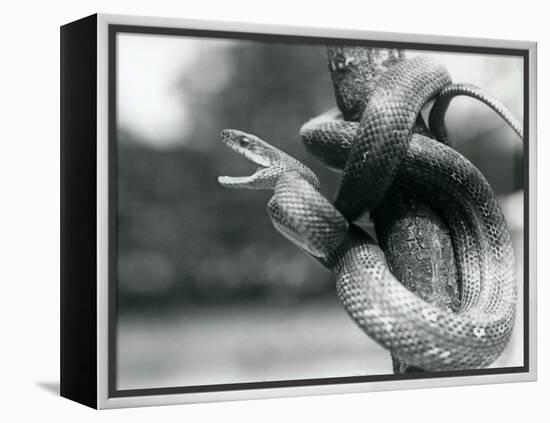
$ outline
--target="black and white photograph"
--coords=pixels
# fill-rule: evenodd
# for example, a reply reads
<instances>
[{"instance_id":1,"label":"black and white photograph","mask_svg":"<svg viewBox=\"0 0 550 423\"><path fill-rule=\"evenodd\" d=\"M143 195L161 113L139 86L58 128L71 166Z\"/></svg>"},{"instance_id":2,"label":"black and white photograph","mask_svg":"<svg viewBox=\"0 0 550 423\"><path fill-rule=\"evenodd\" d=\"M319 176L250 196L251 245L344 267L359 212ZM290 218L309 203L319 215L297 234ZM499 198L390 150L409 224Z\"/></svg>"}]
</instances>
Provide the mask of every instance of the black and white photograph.
<instances>
[{"instance_id":1,"label":"black and white photograph","mask_svg":"<svg viewBox=\"0 0 550 423\"><path fill-rule=\"evenodd\" d=\"M148 406L536 381L536 44L531 42L185 20L166 18L95 14L61 27L61 259L60 338L61 396L96 409Z\"/></svg>"},{"instance_id":2,"label":"black and white photograph","mask_svg":"<svg viewBox=\"0 0 550 423\"><path fill-rule=\"evenodd\" d=\"M530 0L508 4L494 2L418 0L323 2L287 0L272 2L205 0L194 2L109 0L44 2L25 0L6 4L2 27L2 233L1 422L149 423L155 422L294 423L402 422L406 423L545 422L550 374L547 324L550 320L547 254L550 235L550 197L544 194L550 179L549 127L550 33L543 3Z\"/></svg>"},{"instance_id":3,"label":"black and white photograph","mask_svg":"<svg viewBox=\"0 0 550 423\"><path fill-rule=\"evenodd\" d=\"M445 375L479 371L512 372L525 366L524 287L526 154L524 144L525 57L505 51L472 52L408 47L402 43L345 42L295 37L267 37L194 31L178 35L120 28L115 35L116 128L109 142L116 151L116 164L115 271L110 282L116 286L116 360L113 364L115 389L121 393L162 388L255 387L308 383L341 383Z\"/></svg>"}]
</instances>

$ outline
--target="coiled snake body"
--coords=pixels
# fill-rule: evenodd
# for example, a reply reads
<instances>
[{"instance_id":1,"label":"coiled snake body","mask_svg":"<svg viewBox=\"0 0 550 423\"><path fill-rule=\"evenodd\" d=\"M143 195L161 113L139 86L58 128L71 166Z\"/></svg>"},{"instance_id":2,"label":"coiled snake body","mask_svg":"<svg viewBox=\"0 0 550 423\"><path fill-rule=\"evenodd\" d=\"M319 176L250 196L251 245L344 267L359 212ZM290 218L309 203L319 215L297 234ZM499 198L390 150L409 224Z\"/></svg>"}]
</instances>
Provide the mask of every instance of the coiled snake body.
<instances>
[{"instance_id":1,"label":"coiled snake body","mask_svg":"<svg viewBox=\"0 0 550 423\"><path fill-rule=\"evenodd\" d=\"M378 82L372 98L363 113L360 123L331 121L305 125L302 135L308 143L336 167L344 165L342 182L334 206L318 192L318 179L309 168L256 136L235 130L223 130L221 139L227 146L260 166L254 175L246 177L220 177L219 182L228 188L273 189L274 194L268 205L268 215L279 232L334 271L337 281L337 292L349 315L372 338L402 360L426 370L464 369L487 366L497 358L510 338L515 313L516 291L514 259L509 232L492 189L481 173L466 159L450 147L411 131L421 107L451 84L445 69L421 57L401 62L388 71ZM372 238L351 222L364 213L377 207L391 184L397 184L436 205L448 224L451 232L461 284L461 305L457 314L428 303L404 287L390 272L383 253ZM439 110L441 118L453 94L451 92Z\"/></svg>"}]
</instances>

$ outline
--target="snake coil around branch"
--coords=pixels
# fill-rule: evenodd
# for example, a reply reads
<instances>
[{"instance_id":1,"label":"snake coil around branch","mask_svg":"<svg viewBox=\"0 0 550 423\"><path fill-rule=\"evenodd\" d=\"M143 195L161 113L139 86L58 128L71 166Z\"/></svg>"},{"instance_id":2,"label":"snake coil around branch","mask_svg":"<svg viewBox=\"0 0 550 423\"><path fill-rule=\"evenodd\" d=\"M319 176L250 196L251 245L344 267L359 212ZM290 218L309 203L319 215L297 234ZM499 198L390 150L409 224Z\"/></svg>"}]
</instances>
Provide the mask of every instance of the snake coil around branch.
<instances>
[{"instance_id":1,"label":"snake coil around branch","mask_svg":"<svg viewBox=\"0 0 550 423\"><path fill-rule=\"evenodd\" d=\"M476 167L452 148L429 137L430 133L419 117L423 105L451 87L432 115L442 139L444 133L443 116L452 96L466 93L452 83L444 68L425 57L406 59L398 52L391 59L386 69L374 78L362 78L361 71L353 71L348 94L337 96L341 110L305 124L301 132L308 150L332 167L343 169L342 180L334 205L318 191L319 181L313 172L297 160L254 135L235 130L223 130L221 139L227 146L260 166L253 175L245 177L219 177L219 183L229 188L272 189L274 194L268 205L268 215L278 231L335 273L337 292L349 315L372 338L390 351L397 360L425 370L467 369L487 366L499 356L510 338L515 314L516 296L515 267L509 232L492 188ZM405 191L434 208L448 226L460 285L460 301L456 312L429 302L407 289L391 272L383 252L374 240L352 222L365 213L376 211L394 189ZM331 66L344 80L351 74L346 69L360 69L359 63L345 59L341 66ZM504 107L501 116L514 127ZM485 102L491 107L500 106L492 100ZM347 85L335 84L336 90ZM340 111L347 120L339 118Z\"/></svg>"}]
</instances>

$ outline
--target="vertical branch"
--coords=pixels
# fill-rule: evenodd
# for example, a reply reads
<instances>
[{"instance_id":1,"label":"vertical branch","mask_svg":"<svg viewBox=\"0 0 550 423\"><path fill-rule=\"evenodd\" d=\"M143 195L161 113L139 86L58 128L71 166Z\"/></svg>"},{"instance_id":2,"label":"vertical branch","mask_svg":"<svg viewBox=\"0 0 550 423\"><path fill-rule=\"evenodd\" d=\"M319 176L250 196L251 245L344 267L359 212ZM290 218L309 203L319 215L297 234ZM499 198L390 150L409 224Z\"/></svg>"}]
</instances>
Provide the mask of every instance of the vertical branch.
<instances>
[{"instance_id":1,"label":"vertical branch","mask_svg":"<svg viewBox=\"0 0 550 423\"><path fill-rule=\"evenodd\" d=\"M456 264L449 229L439 213L423 201L394 186L377 209L371 213L379 244L385 254L392 273L402 284L428 302L450 310L457 310L460 300ZM334 87L337 104L345 119L352 121L359 121L379 78L383 75L386 70L405 58L403 50L354 47L329 47L328 51L329 67ZM403 362L399 358L392 355L392 360L394 373L403 373L423 370ZM420 115L414 131L430 136L429 132Z\"/></svg>"}]
</instances>

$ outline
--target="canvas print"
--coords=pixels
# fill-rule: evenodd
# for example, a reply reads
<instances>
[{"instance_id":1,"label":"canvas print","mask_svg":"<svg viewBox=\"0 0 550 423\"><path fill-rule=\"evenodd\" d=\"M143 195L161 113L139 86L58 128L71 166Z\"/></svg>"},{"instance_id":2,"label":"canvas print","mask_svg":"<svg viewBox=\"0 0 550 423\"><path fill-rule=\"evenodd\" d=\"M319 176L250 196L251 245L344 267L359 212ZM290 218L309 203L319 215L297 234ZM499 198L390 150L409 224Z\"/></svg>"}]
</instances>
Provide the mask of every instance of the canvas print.
<instances>
[{"instance_id":1,"label":"canvas print","mask_svg":"<svg viewBox=\"0 0 550 423\"><path fill-rule=\"evenodd\" d=\"M524 123L525 57L497 52L292 37L256 37L207 32L175 34L122 30L115 34L113 130L109 142L115 155L115 274L111 281L115 294L112 372L116 391L252 387L348 382L513 371L525 365L524 248L525 173Z\"/></svg>"}]
</instances>

